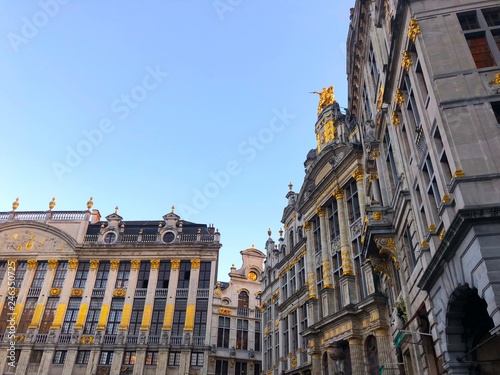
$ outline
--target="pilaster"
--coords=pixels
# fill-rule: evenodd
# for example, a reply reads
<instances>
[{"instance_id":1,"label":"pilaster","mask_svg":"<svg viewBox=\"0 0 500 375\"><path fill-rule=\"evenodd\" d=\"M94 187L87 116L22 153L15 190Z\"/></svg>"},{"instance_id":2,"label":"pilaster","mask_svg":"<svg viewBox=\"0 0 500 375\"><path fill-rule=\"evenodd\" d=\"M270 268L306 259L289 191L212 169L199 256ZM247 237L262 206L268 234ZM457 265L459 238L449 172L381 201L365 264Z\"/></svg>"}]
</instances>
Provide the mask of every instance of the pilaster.
<instances>
[{"instance_id":1,"label":"pilaster","mask_svg":"<svg viewBox=\"0 0 500 375\"><path fill-rule=\"evenodd\" d=\"M350 352L351 360L352 375L365 375L365 367L363 355L363 351L362 338L348 338Z\"/></svg>"},{"instance_id":2,"label":"pilaster","mask_svg":"<svg viewBox=\"0 0 500 375\"><path fill-rule=\"evenodd\" d=\"M25 348L21 350L21 353L19 357L18 362L16 365L15 372L16 375L23 375L27 373L27 367L28 367L31 350L30 348ZM11 367L7 366L7 368L3 370L5 371L6 370L11 371Z\"/></svg>"},{"instance_id":3,"label":"pilaster","mask_svg":"<svg viewBox=\"0 0 500 375\"><path fill-rule=\"evenodd\" d=\"M389 358L391 351L391 337L389 336L389 332L387 328L379 328L374 331L377 344L378 358L379 364L381 365L385 363L395 363L395 358L394 360Z\"/></svg>"},{"instance_id":4,"label":"pilaster","mask_svg":"<svg viewBox=\"0 0 500 375\"><path fill-rule=\"evenodd\" d=\"M55 352L53 348L50 348L44 347L44 350L41 362L39 366L38 372L37 375L45 375L50 373L50 368L53 361L54 355Z\"/></svg>"},{"instance_id":5,"label":"pilaster","mask_svg":"<svg viewBox=\"0 0 500 375\"><path fill-rule=\"evenodd\" d=\"M63 369L62 374L63 375L72 375L74 366L76 362L76 359L78 350L76 348L74 349L68 349L66 356L66 358Z\"/></svg>"},{"instance_id":6,"label":"pilaster","mask_svg":"<svg viewBox=\"0 0 500 375\"><path fill-rule=\"evenodd\" d=\"M170 278L167 299L165 313L164 317L162 331L171 331L172 327L174 311L177 287L178 283L179 273L180 259L171 259L171 265Z\"/></svg>"},{"instance_id":7,"label":"pilaster","mask_svg":"<svg viewBox=\"0 0 500 375\"><path fill-rule=\"evenodd\" d=\"M333 279L331 269L331 253L330 248L327 237L328 229L328 224L326 218L326 210L322 207L318 207L316 211L319 217L320 221L320 231L321 241L322 255L323 277L323 284L324 288L333 288Z\"/></svg>"},{"instance_id":8,"label":"pilaster","mask_svg":"<svg viewBox=\"0 0 500 375\"><path fill-rule=\"evenodd\" d=\"M95 330L105 330L107 323L111 302L113 297L113 293L115 289L115 285L118 273L118 267L111 266L110 269L103 300L102 305L101 311L98 323Z\"/></svg>"},{"instance_id":9,"label":"pilaster","mask_svg":"<svg viewBox=\"0 0 500 375\"><path fill-rule=\"evenodd\" d=\"M82 303L80 307L76 323L75 322L74 331L83 329L87 314L92 293L97 275L97 270L99 262L98 260L90 261L90 267L82 296ZM73 288L71 293L76 295L81 293L81 289L77 288ZM75 269L78 270L78 268Z\"/></svg>"},{"instance_id":10,"label":"pilaster","mask_svg":"<svg viewBox=\"0 0 500 375\"><path fill-rule=\"evenodd\" d=\"M347 219L345 214L345 210L344 195L342 190L338 189L334 193L334 195L337 200L339 222L341 253L343 275L354 275L352 257L349 240L348 234L348 230Z\"/></svg>"}]
</instances>

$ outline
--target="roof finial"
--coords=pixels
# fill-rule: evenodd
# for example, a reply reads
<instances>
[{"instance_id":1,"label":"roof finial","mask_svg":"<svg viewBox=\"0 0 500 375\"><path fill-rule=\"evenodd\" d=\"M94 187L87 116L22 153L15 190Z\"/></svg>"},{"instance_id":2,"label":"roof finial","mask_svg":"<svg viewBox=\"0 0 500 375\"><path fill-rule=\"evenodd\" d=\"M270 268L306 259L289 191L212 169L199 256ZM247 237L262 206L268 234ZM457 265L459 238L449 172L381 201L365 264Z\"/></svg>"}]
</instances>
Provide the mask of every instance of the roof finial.
<instances>
[{"instance_id":1,"label":"roof finial","mask_svg":"<svg viewBox=\"0 0 500 375\"><path fill-rule=\"evenodd\" d=\"M175 209L175 207L173 204L171 208L172 211L170 212L174 213Z\"/></svg>"},{"instance_id":2,"label":"roof finial","mask_svg":"<svg viewBox=\"0 0 500 375\"><path fill-rule=\"evenodd\" d=\"M19 204L19 198L15 198L17 199L12 203L12 207L14 211L18 208Z\"/></svg>"},{"instance_id":3,"label":"roof finial","mask_svg":"<svg viewBox=\"0 0 500 375\"><path fill-rule=\"evenodd\" d=\"M87 203L87 208L90 210L92 207L94 203L93 202L93 197L90 197L90 199Z\"/></svg>"},{"instance_id":4,"label":"roof finial","mask_svg":"<svg viewBox=\"0 0 500 375\"><path fill-rule=\"evenodd\" d=\"M288 186L290 191L292 191L293 187L293 185L291 181Z\"/></svg>"},{"instance_id":5,"label":"roof finial","mask_svg":"<svg viewBox=\"0 0 500 375\"><path fill-rule=\"evenodd\" d=\"M272 232L270 228L269 228L267 233L268 233L269 238L271 238L271 236Z\"/></svg>"},{"instance_id":6,"label":"roof finial","mask_svg":"<svg viewBox=\"0 0 500 375\"><path fill-rule=\"evenodd\" d=\"M281 239L283 235L283 230L281 227L279 231L280 237Z\"/></svg>"},{"instance_id":7,"label":"roof finial","mask_svg":"<svg viewBox=\"0 0 500 375\"><path fill-rule=\"evenodd\" d=\"M51 210L55 207L56 203L55 201L56 199L54 196L51 201L50 203L49 201L49 210Z\"/></svg>"},{"instance_id":8,"label":"roof finial","mask_svg":"<svg viewBox=\"0 0 500 375\"><path fill-rule=\"evenodd\" d=\"M253 243L251 247L254 248L255 248L255 245Z\"/></svg>"},{"instance_id":9,"label":"roof finial","mask_svg":"<svg viewBox=\"0 0 500 375\"><path fill-rule=\"evenodd\" d=\"M119 208L117 205L115 208L115 214L117 214L119 209Z\"/></svg>"}]
</instances>

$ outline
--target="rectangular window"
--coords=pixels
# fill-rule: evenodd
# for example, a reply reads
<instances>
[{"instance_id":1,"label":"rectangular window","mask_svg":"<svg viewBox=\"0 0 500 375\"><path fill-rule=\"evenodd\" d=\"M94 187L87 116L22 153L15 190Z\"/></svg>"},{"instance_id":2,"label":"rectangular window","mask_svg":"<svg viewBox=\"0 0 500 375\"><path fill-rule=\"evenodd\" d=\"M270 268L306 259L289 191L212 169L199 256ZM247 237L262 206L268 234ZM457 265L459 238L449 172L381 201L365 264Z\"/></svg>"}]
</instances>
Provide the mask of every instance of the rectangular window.
<instances>
[{"instance_id":1,"label":"rectangular window","mask_svg":"<svg viewBox=\"0 0 500 375\"><path fill-rule=\"evenodd\" d=\"M305 272L305 258L304 256L300 258L298 262L298 281L299 289L300 289L304 286L306 281Z\"/></svg>"},{"instance_id":2,"label":"rectangular window","mask_svg":"<svg viewBox=\"0 0 500 375\"><path fill-rule=\"evenodd\" d=\"M90 302L89 310L87 316L84 328L84 334L89 334L93 335L96 331L96 327L98 323L102 305L103 298L92 298Z\"/></svg>"},{"instance_id":3,"label":"rectangular window","mask_svg":"<svg viewBox=\"0 0 500 375\"><path fill-rule=\"evenodd\" d=\"M58 263L56 273L53 282L52 287L55 288L62 288L64 284L65 279L68 268L68 262L64 261Z\"/></svg>"},{"instance_id":4,"label":"rectangular window","mask_svg":"<svg viewBox=\"0 0 500 375\"><path fill-rule=\"evenodd\" d=\"M156 298L154 301L150 333L151 336L160 336L163 324L164 314L165 316L166 302L166 298ZM142 319L142 312L141 314L141 321Z\"/></svg>"},{"instance_id":5,"label":"rectangular window","mask_svg":"<svg viewBox=\"0 0 500 375\"><path fill-rule=\"evenodd\" d=\"M236 361L235 370L235 374L244 375L248 375L247 368L247 362L244 362Z\"/></svg>"},{"instance_id":6,"label":"rectangular window","mask_svg":"<svg viewBox=\"0 0 500 375\"><path fill-rule=\"evenodd\" d=\"M157 365L158 361L158 351L147 351L146 354L145 364L148 365Z\"/></svg>"},{"instance_id":7,"label":"rectangular window","mask_svg":"<svg viewBox=\"0 0 500 375\"><path fill-rule=\"evenodd\" d=\"M375 55L373 50L373 46L370 42L369 56L370 68L370 72L373 79L374 86L378 86L378 81L379 75L376 62Z\"/></svg>"},{"instance_id":8,"label":"rectangular window","mask_svg":"<svg viewBox=\"0 0 500 375\"><path fill-rule=\"evenodd\" d=\"M160 288L167 289L169 284L171 267L171 262L169 261L161 261L160 264L158 276L157 288Z\"/></svg>"},{"instance_id":9,"label":"rectangular window","mask_svg":"<svg viewBox=\"0 0 500 375\"><path fill-rule=\"evenodd\" d=\"M409 120L411 121L414 128L417 132L420 130L421 124L420 116L416 102L415 95L412 87L411 82L409 75L405 73L403 79L403 90L407 92L406 108L408 115Z\"/></svg>"},{"instance_id":10,"label":"rectangular window","mask_svg":"<svg viewBox=\"0 0 500 375\"><path fill-rule=\"evenodd\" d=\"M287 317L284 317L282 322L283 330L283 342L282 355L285 359L287 357L289 352L290 352L289 343L289 333L290 335L289 328L289 316L285 316Z\"/></svg>"},{"instance_id":11,"label":"rectangular window","mask_svg":"<svg viewBox=\"0 0 500 375\"><path fill-rule=\"evenodd\" d=\"M198 285L198 289L208 289L210 288L211 268L211 262L201 262L200 264L199 277Z\"/></svg>"},{"instance_id":12,"label":"rectangular window","mask_svg":"<svg viewBox=\"0 0 500 375\"><path fill-rule=\"evenodd\" d=\"M191 355L191 366L200 367L202 367L204 363L204 353L202 352L193 352Z\"/></svg>"},{"instance_id":13,"label":"rectangular window","mask_svg":"<svg viewBox=\"0 0 500 375\"><path fill-rule=\"evenodd\" d=\"M168 366L176 366L174 367L180 366L180 364L181 352L171 352L169 353Z\"/></svg>"},{"instance_id":14,"label":"rectangular window","mask_svg":"<svg viewBox=\"0 0 500 375\"><path fill-rule=\"evenodd\" d=\"M415 248L412 234L410 225L407 225L407 226L404 233L404 241L406 253L408 258L408 262L410 267L410 270L413 270L416 264L415 252Z\"/></svg>"},{"instance_id":15,"label":"rectangular window","mask_svg":"<svg viewBox=\"0 0 500 375\"><path fill-rule=\"evenodd\" d=\"M124 303L124 299L120 298L113 298L112 301L107 324L106 329L106 334L110 334L115 335L118 333L119 326L121 321Z\"/></svg>"},{"instance_id":16,"label":"rectangular window","mask_svg":"<svg viewBox=\"0 0 500 375\"><path fill-rule=\"evenodd\" d=\"M329 204L328 209L328 218L330 230L330 237L331 241L337 239L340 235L339 219L338 214L338 205L336 200L334 200Z\"/></svg>"},{"instance_id":17,"label":"rectangular window","mask_svg":"<svg viewBox=\"0 0 500 375\"><path fill-rule=\"evenodd\" d=\"M49 332L50 326L51 326L55 316L55 312L58 304L59 302L59 297L49 297L47 301L47 302L44 313L42 318L40 327L39 332L44 334Z\"/></svg>"},{"instance_id":18,"label":"rectangular window","mask_svg":"<svg viewBox=\"0 0 500 375\"><path fill-rule=\"evenodd\" d=\"M322 265L316 268L316 280L317 292L321 291L323 288L323 267Z\"/></svg>"},{"instance_id":19,"label":"rectangular window","mask_svg":"<svg viewBox=\"0 0 500 375\"><path fill-rule=\"evenodd\" d=\"M89 362L90 355L91 351L89 350L79 350L77 354L76 360L76 364L88 364Z\"/></svg>"},{"instance_id":20,"label":"rectangular window","mask_svg":"<svg viewBox=\"0 0 500 375\"><path fill-rule=\"evenodd\" d=\"M30 354L29 363L37 364L41 363L41 361L43 354L44 351L42 350L33 350Z\"/></svg>"},{"instance_id":21,"label":"rectangular window","mask_svg":"<svg viewBox=\"0 0 500 375\"><path fill-rule=\"evenodd\" d=\"M367 120L371 120L372 118L372 113L371 106L370 102L366 85L364 83L363 88L363 95L364 113L366 114Z\"/></svg>"},{"instance_id":22,"label":"rectangular window","mask_svg":"<svg viewBox=\"0 0 500 375\"><path fill-rule=\"evenodd\" d=\"M177 298L175 302L174 315L173 319L172 332L172 336L182 336L183 334L184 327L186 316L187 303L187 299L183 298Z\"/></svg>"},{"instance_id":23,"label":"rectangular window","mask_svg":"<svg viewBox=\"0 0 500 375\"><path fill-rule=\"evenodd\" d=\"M179 269L179 273L178 286L176 286L180 289L187 289L189 288L189 284L191 271L191 262L189 261L181 261Z\"/></svg>"},{"instance_id":24,"label":"rectangular window","mask_svg":"<svg viewBox=\"0 0 500 375\"><path fill-rule=\"evenodd\" d=\"M7 267L7 262L0 262L0 284L1 284L5 276L8 266Z\"/></svg>"},{"instance_id":25,"label":"rectangular window","mask_svg":"<svg viewBox=\"0 0 500 375\"><path fill-rule=\"evenodd\" d=\"M500 124L500 102L490 102L491 106L496 119L497 123Z\"/></svg>"},{"instance_id":26,"label":"rectangular window","mask_svg":"<svg viewBox=\"0 0 500 375\"><path fill-rule=\"evenodd\" d=\"M123 361L123 365L134 365L136 361L136 352L134 351L126 351L124 352Z\"/></svg>"},{"instance_id":27,"label":"rectangular window","mask_svg":"<svg viewBox=\"0 0 500 375\"><path fill-rule=\"evenodd\" d=\"M140 327L142 322L143 312L145 304L145 298L135 298L133 302L132 310L131 315L128 333L131 336L139 336Z\"/></svg>"},{"instance_id":28,"label":"rectangular window","mask_svg":"<svg viewBox=\"0 0 500 375\"><path fill-rule=\"evenodd\" d=\"M500 41L499 20L500 8L489 8L485 9L462 13L457 14L461 26L475 64L477 68L481 68L497 66L500 60L500 54L499 49Z\"/></svg>"},{"instance_id":29,"label":"rectangular window","mask_svg":"<svg viewBox=\"0 0 500 375\"><path fill-rule=\"evenodd\" d=\"M128 286L128 281L130 276L131 264L131 263L127 261L128 262L121 262L118 269L117 278L115 284L115 288L127 288Z\"/></svg>"},{"instance_id":30,"label":"rectangular window","mask_svg":"<svg viewBox=\"0 0 500 375\"><path fill-rule=\"evenodd\" d=\"M61 333L68 334L72 332L77 320L82 298L78 297L71 297L69 300L68 305L63 323Z\"/></svg>"},{"instance_id":31,"label":"rectangular window","mask_svg":"<svg viewBox=\"0 0 500 375\"><path fill-rule=\"evenodd\" d=\"M18 334L19 333L25 333L28 331L28 327L32 320L34 313L38 300L38 298L27 298L17 329ZM7 303L3 306L8 307ZM7 321L7 319L4 320Z\"/></svg>"},{"instance_id":32,"label":"rectangular window","mask_svg":"<svg viewBox=\"0 0 500 375\"><path fill-rule=\"evenodd\" d=\"M292 295L298 290L297 286L296 273L296 269L294 264L290 269L288 273L289 275L289 289L290 295Z\"/></svg>"},{"instance_id":33,"label":"rectangular window","mask_svg":"<svg viewBox=\"0 0 500 375\"><path fill-rule=\"evenodd\" d=\"M144 261L140 264L138 276L137 288L147 288L148 286L149 279L151 266L151 262Z\"/></svg>"},{"instance_id":34,"label":"rectangular window","mask_svg":"<svg viewBox=\"0 0 500 375\"><path fill-rule=\"evenodd\" d=\"M88 277L88 273L90 269L90 264L87 260L83 262L79 262L73 286L73 288L85 288L86 281Z\"/></svg>"},{"instance_id":35,"label":"rectangular window","mask_svg":"<svg viewBox=\"0 0 500 375\"><path fill-rule=\"evenodd\" d=\"M317 215L313 220L312 225L313 223L313 244L315 251L316 255L317 254L321 252L321 236L320 219Z\"/></svg>"},{"instance_id":36,"label":"rectangular window","mask_svg":"<svg viewBox=\"0 0 500 375\"><path fill-rule=\"evenodd\" d=\"M97 273L96 282L95 280L94 288L106 289L107 281L109 277L110 267L110 262L105 261L101 261L99 264Z\"/></svg>"},{"instance_id":37,"label":"rectangular window","mask_svg":"<svg viewBox=\"0 0 500 375\"><path fill-rule=\"evenodd\" d=\"M351 224L353 223L361 217L360 207L358 197L357 185L355 181L352 181L348 186L346 191L347 193L347 204L349 220Z\"/></svg>"},{"instance_id":38,"label":"rectangular window","mask_svg":"<svg viewBox=\"0 0 500 375\"><path fill-rule=\"evenodd\" d=\"M433 165L429 155L428 154L422 168L424 180L427 185L427 193L432 204L433 209L435 217L437 217L437 210L441 202L441 198L438 187Z\"/></svg>"},{"instance_id":39,"label":"rectangular window","mask_svg":"<svg viewBox=\"0 0 500 375\"><path fill-rule=\"evenodd\" d=\"M296 352L299 346L299 342L298 341L299 337L298 330L298 325L297 310L295 310L290 314L291 320L291 352L294 353Z\"/></svg>"},{"instance_id":40,"label":"rectangular window","mask_svg":"<svg viewBox=\"0 0 500 375\"><path fill-rule=\"evenodd\" d=\"M288 297L288 274L285 272L281 278L281 296L283 299L284 302Z\"/></svg>"},{"instance_id":41,"label":"rectangular window","mask_svg":"<svg viewBox=\"0 0 500 375\"><path fill-rule=\"evenodd\" d=\"M230 318L228 317L224 317L220 316L219 319L218 331L217 342L217 346L220 347L225 348L229 348L230 326Z\"/></svg>"},{"instance_id":42,"label":"rectangular window","mask_svg":"<svg viewBox=\"0 0 500 375\"><path fill-rule=\"evenodd\" d=\"M236 349L245 350L249 349L248 348L248 320L237 319L237 328L236 345Z\"/></svg>"},{"instance_id":43,"label":"rectangular window","mask_svg":"<svg viewBox=\"0 0 500 375\"><path fill-rule=\"evenodd\" d=\"M254 340L254 349L256 352L260 352L261 350L261 322L259 321L255 321Z\"/></svg>"},{"instance_id":44,"label":"rectangular window","mask_svg":"<svg viewBox=\"0 0 500 375\"><path fill-rule=\"evenodd\" d=\"M43 285L48 268L48 263L46 262L40 262L37 267L32 283L31 288L41 288Z\"/></svg>"},{"instance_id":45,"label":"rectangular window","mask_svg":"<svg viewBox=\"0 0 500 375\"><path fill-rule=\"evenodd\" d=\"M208 318L208 299L204 298L198 298L196 304L193 335L195 337L204 338L206 333L206 325Z\"/></svg>"},{"instance_id":46,"label":"rectangular window","mask_svg":"<svg viewBox=\"0 0 500 375\"><path fill-rule=\"evenodd\" d=\"M67 351L65 350L56 350L54 354L53 363L56 364L64 364L65 362Z\"/></svg>"},{"instance_id":47,"label":"rectangular window","mask_svg":"<svg viewBox=\"0 0 500 375\"><path fill-rule=\"evenodd\" d=\"M21 287L22 281L24 279L26 271L28 267L28 266L27 262L23 261L21 261L16 264L15 279L16 283L16 287Z\"/></svg>"},{"instance_id":48,"label":"rectangular window","mask_svg":"<svg viewBox=\"0 0 500 375\"><path fill-rule=\"evenodd\" d=\"M228 365L228 361L224 360L216 360L216 368L215 375L228 375L228 370L229 366Z\"/></svg>"},{"instance_id":49,"label":"rectangular window","mask_svg":"<svg viewBox=\"0 0 500 375\"><path fill-rule=\"evenodd\" d=\"M385 135L383 141L383 145L385 156L386 165L389 185L392 194L393 194L399 180L394 157L393 148L388 130L386 129Z\"/></svg>"},{"instance_id":50,"label":"rectangular window","mask_svg":"<svg viewBox=\"0 0 500 375\"><path fill-rule=\"evenodd\" d=\"M100 365L111 365L113 360L114 352L112 351L101 351L99 362Z\"/></svg>"}]
</instances>

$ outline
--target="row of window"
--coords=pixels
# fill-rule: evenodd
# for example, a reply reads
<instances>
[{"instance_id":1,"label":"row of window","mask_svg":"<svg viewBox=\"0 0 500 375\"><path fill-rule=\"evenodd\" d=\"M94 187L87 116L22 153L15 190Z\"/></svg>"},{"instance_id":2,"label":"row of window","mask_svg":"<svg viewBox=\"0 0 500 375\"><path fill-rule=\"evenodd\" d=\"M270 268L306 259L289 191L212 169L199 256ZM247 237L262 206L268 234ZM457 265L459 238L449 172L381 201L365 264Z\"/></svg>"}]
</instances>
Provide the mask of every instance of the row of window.
<instances>
[{"instance_id":1,"label":"row of window","mask_svg":"<svg viewBox=\"0 0 500 375\"><path fill-rule=\"evenodd\" d=\"M235 349L242 350L249 350L248 340L249 338L249 321L244 319L236 319L236 336ZM231 318L220 316L218 322L217 346L223 348L229 348L231 331ZM254 336L254 346L253 350L257 351L261 350L261 321L255 321Z\"/></svg>"}]
</instances>

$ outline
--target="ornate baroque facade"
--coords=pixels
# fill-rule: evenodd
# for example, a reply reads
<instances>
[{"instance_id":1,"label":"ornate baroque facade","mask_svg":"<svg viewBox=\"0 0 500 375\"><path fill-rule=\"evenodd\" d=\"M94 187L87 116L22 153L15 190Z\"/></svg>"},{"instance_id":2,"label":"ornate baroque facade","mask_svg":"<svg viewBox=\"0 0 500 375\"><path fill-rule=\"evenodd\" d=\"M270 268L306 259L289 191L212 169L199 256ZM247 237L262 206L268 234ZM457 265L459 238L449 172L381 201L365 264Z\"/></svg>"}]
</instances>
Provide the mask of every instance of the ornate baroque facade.
<instances>
[{"instance_id":1,"label":"ornate baroque facade","mask_svg":"<svg viewBox=\"0 0 500 375\"><path fill-rule=\"evenodd\" d=\"M52 211L56 201L52 200L49 212L17 212L18 201L13 204L14 211L0 213L0 284L1 315L0 320L0 370L2 374L204 374L215 372L215 367L209 359L212 320L207 318L212 310L214 288L216 284L220 234L211 226L183 221L173 210L158 221L125 221L116 211L101 222L98 210L91 210L92 200L88 205L89 210L70 212Z\"/></svg>"},{"instance_id":2,"label":"ornate baroque facade","mask_svg":"<svg viewBox=\"0 0 500 375\"><path fill-rule=\"evenodd\" d=\"M500 124L500 9L497 1L425 0L356 0L352 11L347 43L348 110L343 114L327 88L321 93L315 132L318 146L307 155L305 180L297 194L290 185L282 221L285 227L276 242L270 237L266 245L267 256L263 282L264 333L263 366L266 374L495 374L499 363L500 299L498 268L500 235Z\"/></svg>"},{"instance_id":3,"label":"ornate baroque facade","mask_svg":"<svg viewBox=\"0 0 500 375\"><path fill-rule=\"evenodd\" d=\"M253 247L240 252L243 262L239 270L232 266L229 274L230 282L219 282L214 292L213 309L211 316L212 321L211 348L211 362L215 367L215 372L209 372L210 374L223 375L261 375L261 356L262 332L260 294L261 296L261 278L263 270L263 260L266 256L259 250Z\"/></svg>"}]
</instances>

